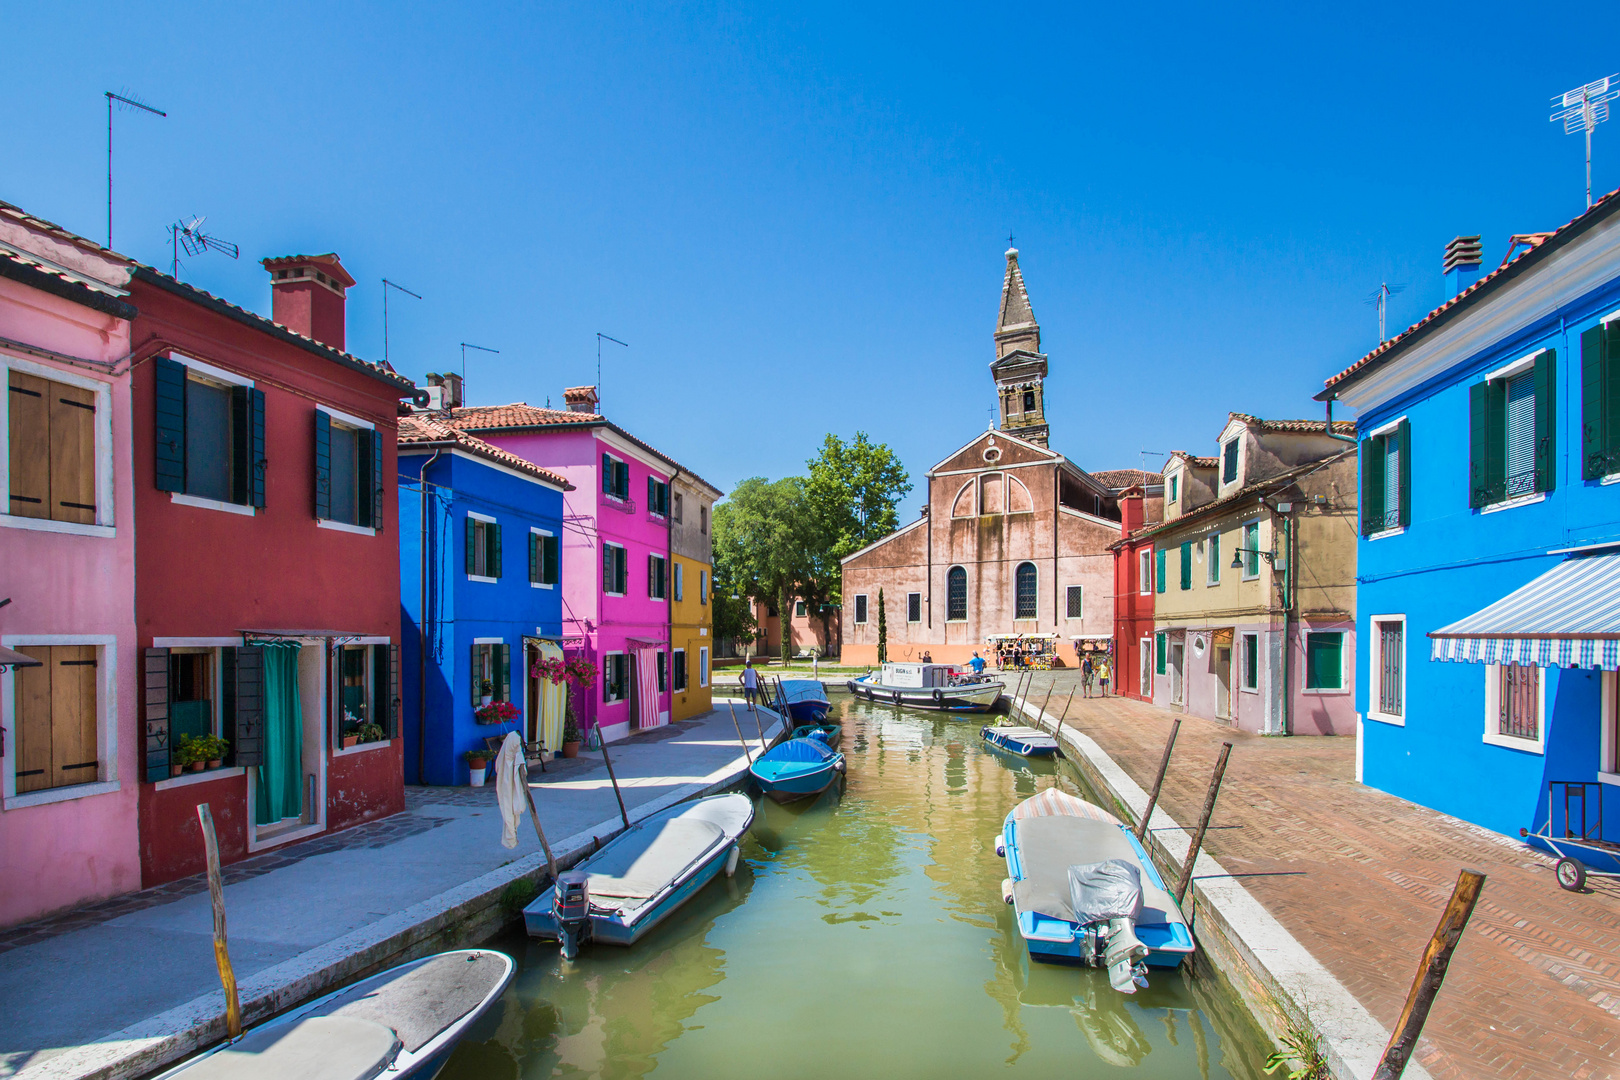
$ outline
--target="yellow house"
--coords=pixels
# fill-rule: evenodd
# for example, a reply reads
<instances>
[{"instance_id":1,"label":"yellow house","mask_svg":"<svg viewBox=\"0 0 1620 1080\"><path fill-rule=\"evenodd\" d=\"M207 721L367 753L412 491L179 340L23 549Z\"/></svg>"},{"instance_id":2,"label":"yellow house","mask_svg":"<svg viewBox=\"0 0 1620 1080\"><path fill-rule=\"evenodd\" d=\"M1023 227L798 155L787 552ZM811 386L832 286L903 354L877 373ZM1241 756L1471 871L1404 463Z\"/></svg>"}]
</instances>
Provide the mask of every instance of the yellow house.
<instances>
[{"instance_id":1,"label":"yellow house","mask_svg":"<svg viewBox=\"0 0 1620 1080\"><path fill-rule=\"evenodd\" d=\"M676 722L707 712L712 706L713 609L712 604L712 505L723 494L697 476L682 472L675 477L672 488L670 520L671 585L670 626L672 710L671 719Z\"/></svg>"}]
</instances>

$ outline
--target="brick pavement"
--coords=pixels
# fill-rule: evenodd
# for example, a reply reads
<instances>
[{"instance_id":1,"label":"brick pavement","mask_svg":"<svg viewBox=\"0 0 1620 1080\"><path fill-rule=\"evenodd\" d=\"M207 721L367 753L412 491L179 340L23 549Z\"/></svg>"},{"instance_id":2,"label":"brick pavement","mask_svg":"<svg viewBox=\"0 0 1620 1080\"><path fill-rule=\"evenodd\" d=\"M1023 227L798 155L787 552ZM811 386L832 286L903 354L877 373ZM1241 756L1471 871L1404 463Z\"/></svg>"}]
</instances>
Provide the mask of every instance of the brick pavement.
<instances>
[{"instance_id":1,"label":"brick pavement","mask_svg":"<svg viewBox=\"0 0 1620 1080\"><path fill-rule=\"evenodd\" d=\"M1564 892L1555 882L1551 859L1518 842L1356 783L1354 739L1321 737L1263 738L1185 716L1159 805L1186 828L1195 825L1221 741L1235 744L1205 847L1387 1028L1397 1019L1421 953L1461 867L1479 868L1489 878L1427 1024L1417 1057L1436 1079L1566 1077L1583 1080L1620 1076L1620 881L1591 879L1584 894ZM1173 713L1131 699L1074 699L1064 721L1089 735L1145 789L1154 779ZM1055 673L1054 715L1076 676ZM1039 705L1048 683L1030 692Z\"/></svg>"}]
</instances>

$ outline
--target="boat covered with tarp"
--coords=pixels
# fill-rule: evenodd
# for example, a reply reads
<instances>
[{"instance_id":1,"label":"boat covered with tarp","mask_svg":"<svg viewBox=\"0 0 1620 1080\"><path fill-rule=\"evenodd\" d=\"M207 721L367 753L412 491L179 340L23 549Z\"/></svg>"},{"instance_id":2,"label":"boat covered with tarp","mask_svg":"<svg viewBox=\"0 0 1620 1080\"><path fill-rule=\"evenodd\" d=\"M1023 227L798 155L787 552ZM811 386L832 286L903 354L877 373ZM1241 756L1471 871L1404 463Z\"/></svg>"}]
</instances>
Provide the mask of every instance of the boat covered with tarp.
<instances>
[{"instance_id":1,"label":"boat covered with tarp","mask_svg":"<svg viewBox=\"0 0 1620 1080\"><path fill-rule=\"evenodd\" d=\"M780 704L785 707L795 724L810 724L822 722L831 710L831 704L824 684L816 679L781 679L778 684L780 691ZM779 703L773 701L773 706Z\"/></svg>"},{"instance_id":2,"label":"boat covered with tarp","mask_svg":"<svg viewBox=\"0 0 1620 1080\"><path fill-rule=\"evenodd\" d=\"M783 803L818 795L832 785L844 771L844 756L830 747L825 739L814 737L790 738L773 747L752 762L749 773L767 797Z\"/></svg>"}]
</instances>

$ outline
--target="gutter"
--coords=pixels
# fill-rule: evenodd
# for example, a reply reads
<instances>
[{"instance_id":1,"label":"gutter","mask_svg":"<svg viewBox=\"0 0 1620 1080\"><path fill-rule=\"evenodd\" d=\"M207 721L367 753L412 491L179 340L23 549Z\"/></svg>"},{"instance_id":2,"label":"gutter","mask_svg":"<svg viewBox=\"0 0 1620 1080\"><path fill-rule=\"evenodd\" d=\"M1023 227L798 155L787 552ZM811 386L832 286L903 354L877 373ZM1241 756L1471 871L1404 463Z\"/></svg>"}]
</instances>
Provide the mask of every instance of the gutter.
<instances>
[{"instance_id":1,"label":"gutter","mask_svg":"<svg viewBox=\"0 0 1620 1080\"><path fill-rule=\"evenodd\" d=\"M674 572L675 565L673 559L673 515L666 512L666 647L669 651L669 658L666 662L668 675L670 700L670 716L673 721L674 705L673 668L673 623L675 598L673 594ZM675 497L674 486L675 482L682 474L681 467L677 465L669 480L671 500Z\"/></svg>"}]
</instances>

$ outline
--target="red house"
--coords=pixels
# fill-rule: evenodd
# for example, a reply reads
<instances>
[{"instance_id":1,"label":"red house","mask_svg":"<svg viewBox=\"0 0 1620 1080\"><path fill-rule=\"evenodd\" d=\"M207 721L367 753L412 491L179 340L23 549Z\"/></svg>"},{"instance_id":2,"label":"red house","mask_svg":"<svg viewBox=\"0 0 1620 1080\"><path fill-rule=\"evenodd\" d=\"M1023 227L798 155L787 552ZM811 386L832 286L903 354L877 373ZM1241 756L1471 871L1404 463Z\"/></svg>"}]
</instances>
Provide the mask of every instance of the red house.
<instances>
[{"instance_id":1,"label":"red house","mask_svg":"<svg viewBox=\"0 0 1620 1080\"><path fill-rule=\"evenodd\" d=\"M1151 702L1153 685L1154 599L1153 543L1151 539L1134 539L1147 524L1157 524L1162 515L1163 485L1154 485L1151 490L1139 485L1124 490L1119 500L1123 537L1109 547L1114 554L1114 605L1115 685L1117 692L1127 697ZM1149 513L1155 521L1144 520Z\"/></svg>"},{"instance_id":2,"label":"red house","mask_svg":"<svg viewBox=\"0 0 1620 1080\"><path fill-rule=\"evenodd\" d=\"M209 802L226 861L403 810L397 650L401 626L397 534L396 435L398 400L413 395L413 383L388 368L344 351L345 294L355 283L334 254L263 260L272 280L273 322L147 267L138 267L129 286L134 307L132 377L136 554L135 614L141 685L140 859L144 886L199 872L205 864L195 806Z\"/></svg>"}]
</instances>

